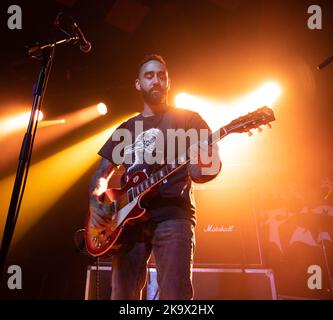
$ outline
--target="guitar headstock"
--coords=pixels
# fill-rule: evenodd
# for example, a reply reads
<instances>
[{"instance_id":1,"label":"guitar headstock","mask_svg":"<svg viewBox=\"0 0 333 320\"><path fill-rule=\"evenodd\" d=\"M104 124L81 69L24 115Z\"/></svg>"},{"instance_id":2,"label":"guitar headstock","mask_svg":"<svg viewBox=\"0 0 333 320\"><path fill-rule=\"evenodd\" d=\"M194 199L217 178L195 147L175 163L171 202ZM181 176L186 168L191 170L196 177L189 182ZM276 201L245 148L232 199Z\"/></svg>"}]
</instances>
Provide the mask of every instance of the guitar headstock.
<instances>
[{"instance_id":1,"label":"guitar headstock","mask_svg":"<svg viewBox=\"0 0 333 320\"><path fill-rule=\"evenodd\" d=\"M253 112L249 113L234 120L224 127L227 133L241 133L248 132L251 134L250 130L258 128L260 132L261 130L260 126L264 125L268 125L270 128L270 122L274 121L275 119L274 113L272 109L271 109L266 106L260 108Z\"/></svg>"}]
</instances>

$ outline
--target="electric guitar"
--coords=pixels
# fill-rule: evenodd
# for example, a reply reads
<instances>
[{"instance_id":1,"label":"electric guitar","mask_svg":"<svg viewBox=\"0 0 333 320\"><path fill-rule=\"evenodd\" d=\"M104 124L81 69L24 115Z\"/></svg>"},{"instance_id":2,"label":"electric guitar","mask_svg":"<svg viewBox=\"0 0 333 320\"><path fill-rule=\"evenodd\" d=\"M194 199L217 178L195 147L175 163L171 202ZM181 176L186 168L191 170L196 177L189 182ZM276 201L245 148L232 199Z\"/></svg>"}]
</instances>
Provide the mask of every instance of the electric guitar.
<instances>
[{"instance_id":1,"label":"electric guitar","mask_svg":"<svg viewBox=\"0 0 333 320\"><path fill-rule=\"evenodd\" d=\"M88 215L86 221L85 235L86 247L89 254L96 257L102 257L116 254L122 250L130 233L130 226L149 219L150 215L142 205L143 200L150 196L162 182L162 181L170 176L189 163L189 159L177 164L166 164L160 169L149 176L145 172L141 171L137 172L131 176L126 184L121 188L111 188L106 190L103 196L110 208L110 212L107 227L103 228L97 228L92 224L90 212ZM266 106L239 118L222 127L212 134L206 142L210 145L218 141L231 133L242 133L247 132L251 135L250 130L257 128L261 130L260 125L268 125L270 128L270 122L275 120L274 114L272 110Z\"/></svg>"}]
</instances>

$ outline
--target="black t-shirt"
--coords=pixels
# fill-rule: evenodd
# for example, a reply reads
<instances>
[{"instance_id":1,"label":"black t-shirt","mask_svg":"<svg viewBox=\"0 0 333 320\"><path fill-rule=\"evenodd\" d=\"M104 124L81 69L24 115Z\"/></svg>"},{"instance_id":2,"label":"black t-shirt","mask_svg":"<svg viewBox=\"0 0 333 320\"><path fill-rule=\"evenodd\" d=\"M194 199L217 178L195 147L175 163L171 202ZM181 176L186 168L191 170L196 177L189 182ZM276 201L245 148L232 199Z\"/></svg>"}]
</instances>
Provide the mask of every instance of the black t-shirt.
<instances>
[{"instance_id":1,"label":"black t-shirt","mask_svg":"<svg viewBox=\"0 0 333 320\"><path fill-rule=\"evenodd\" d=\"M170 147L172 143L170 137L170 129L178 130L179 129L187 130L191 129L197 131L197 137L199 137L200 129L205 129L207 134L211 133L210 128L198 113L186 110L170 107L165 111L146 118L140 114L131 118L123 123L117 128L98 153L102 157L107 159L116 165L124 165L125 171L121 178L121 186L127 182L128 178L138 171L144 171L149 175L161 168L162 165L158 163L146 162L145 154L152 155L156 157L156 153L162 150L163 154L159 156L165 160L170 159L170 155L174 148ZM154 194L144 206L151 213L153 221L157 222L173 218L176 219L186 218L191 220L195 225L195 205L193 191L192 181L188 173L188 167L184 166L161 183ZM179 143L179 139L172 139L176 146L173 158L175 158L178 164L177 156L181 154L186 154L186 150L194 140L186 139L185 149L179 147L184 144ZM131 134L131 143L115 136L115 132L120 129L127 129ZM116 147L124 158L122 162L113 153ZM163 141L157 147L156 140Z\"/></svg>"}]
</instances>

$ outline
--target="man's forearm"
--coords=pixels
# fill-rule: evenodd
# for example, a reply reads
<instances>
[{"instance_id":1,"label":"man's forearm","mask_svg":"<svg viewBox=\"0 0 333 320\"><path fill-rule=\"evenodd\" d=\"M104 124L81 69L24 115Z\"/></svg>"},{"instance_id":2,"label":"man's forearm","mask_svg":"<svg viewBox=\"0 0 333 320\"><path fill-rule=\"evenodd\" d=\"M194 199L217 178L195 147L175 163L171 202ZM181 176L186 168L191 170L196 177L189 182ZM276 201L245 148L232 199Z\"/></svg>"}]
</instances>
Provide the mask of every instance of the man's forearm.
<instances>
[{"instance_id":1,"label":"man's forearm","mask_svg":"<svg viewBox=\"0 0 333 320\"><path fill-rule=\"evenodd\" d=\"M102 159L100 164L92 178L89 187L89 194L92 195L100 183L100 180L103 179L107 182L110 177L114 171L115 167L111 162L105 159Z\"/></svg>"},{"instance_id":2,"label":"man's forearm","mask_svg":"<svg viewBox=\"0 0 333 320\"><path fill-rule=\"evenodd\" d=\"M94 226L103 225L103 220L105 216L110 212L110 208L101 201L100 200L100 195L106 190L108 181L114 171L116 167L112 163L103 158L98 168L92 178L89 187L89 204L90 212L92 216Z\"/></svg>"}]
</instances>

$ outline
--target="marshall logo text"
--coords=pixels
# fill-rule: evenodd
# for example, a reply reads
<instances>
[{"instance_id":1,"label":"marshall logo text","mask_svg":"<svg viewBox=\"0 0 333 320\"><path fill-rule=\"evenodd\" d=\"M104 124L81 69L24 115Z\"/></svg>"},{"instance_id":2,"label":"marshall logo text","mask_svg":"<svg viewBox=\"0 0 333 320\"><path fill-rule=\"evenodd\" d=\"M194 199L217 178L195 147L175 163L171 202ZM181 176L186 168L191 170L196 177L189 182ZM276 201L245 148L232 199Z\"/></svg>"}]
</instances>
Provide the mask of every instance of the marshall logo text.
<instances>
[{"instance_id":1,"label":"marshall logo text","mask_svg":"<svg viewBox=\"0 0 333 320\"><path fill-rule=\"evenodd\" d=\"M209 224L204 230L204 232L215 232L230 233L234 231L235 226L233 225L227 227L223 226L216 226L213 224Z\"/></svg>"}]
</instances>

